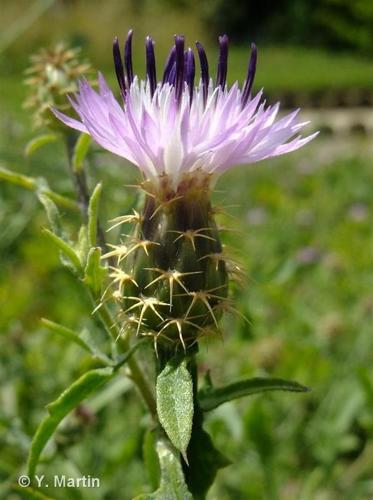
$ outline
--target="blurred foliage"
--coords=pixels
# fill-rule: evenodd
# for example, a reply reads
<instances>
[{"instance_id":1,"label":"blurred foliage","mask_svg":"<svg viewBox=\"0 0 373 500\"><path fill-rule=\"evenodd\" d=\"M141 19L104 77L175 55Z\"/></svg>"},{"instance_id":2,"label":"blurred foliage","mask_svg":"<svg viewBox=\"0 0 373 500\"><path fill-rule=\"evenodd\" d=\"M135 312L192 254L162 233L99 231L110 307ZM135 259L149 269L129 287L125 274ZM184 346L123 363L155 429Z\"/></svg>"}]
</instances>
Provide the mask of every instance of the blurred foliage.
<instances>
[{"instance_id":1,"label":"blurred foliage","mask_svg":"<svg viewBox=\"0 0 373 500\"><path fill-rule=\"evenodd\" d=\"M273 2L266 0L259 2L243 0L232 0L228 2L221 0L202 0L199 4L205 22L213 32L225 32L232 33L232 38L239 41L245 40L248 36L262 42L276 42L301 45L313 47L318 46L330 49L349 49L365 54L373 54L372 26L373 22L373 3L369 0L360 0L352 2L348 0L315 0L311 2L307 0L280 0ZM175 0L175 4L180 4L179 0Z\"/></svg>"}]
</instances>

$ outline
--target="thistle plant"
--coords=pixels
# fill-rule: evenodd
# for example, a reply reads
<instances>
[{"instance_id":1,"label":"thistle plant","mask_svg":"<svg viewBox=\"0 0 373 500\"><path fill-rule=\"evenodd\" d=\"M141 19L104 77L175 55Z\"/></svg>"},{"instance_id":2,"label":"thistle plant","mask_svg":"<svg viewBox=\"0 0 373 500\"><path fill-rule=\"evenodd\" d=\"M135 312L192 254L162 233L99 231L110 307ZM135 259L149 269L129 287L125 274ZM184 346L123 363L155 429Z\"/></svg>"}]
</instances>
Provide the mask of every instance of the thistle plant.
<instances>
[{"instance_id":1,"label":"thistle plant","mask_svg":"<svg viewBox=\"0 0 373 500\"><path fill-rule=\"evenodd\" d=\"M111 356L101 353L91 343L60 325L44 319L45 326L77 343L105 367L88 371L48 407L49 413L40 425L32 443L29 460L29 474L33 475L44 446L63 417L89 395L115 376L128 376L137 388L152 418L152 434L153 459L160 466L154 493L142 495L143 499L205 498L219 468L230 463L215 447L202 425L205 413L232 399L268 390L285 390L301 392L308 389L298 383L281 379L246 379L216 388L208 375L202 387L198 386L198 350L207 338L222 338L220 320L224 313L238 313L230 296L231 282L243 279L244 271L225 252L216 218L220 209L212 205L211 195L218 178L233 166L252 163L296 150L312 140L316 134L305 137L298 135L307 123L297 121L298 110L278 119L279 105L266 105L262 91L252 95L257 59L257 48L253 43L244 85L227 85L228 39L226 35L219 37L219 53L216 78L212 80L206 52L200 42L195 43L201 76L196 84L196 56L191 48L185 49L183 36L176 36L164 67L162 78L157 80L154 43L150 37L146 38L146 79L142 82L134 73L132 59L132 30L125 41L123 59L117 37L113 44L114 65L119 87L120 101L116 99L102 75L98 74L98 91L85 79L80 79L77 93L67 98L75 116L62 113L61 108L53 107L53 114L66 125L83 135L71 142L71 131L64 134L72 163L72 173L82 188L82 172L73 161L78 157L80 166L87 150L88 136L105 149L128 160L139 168L141 179L136 187L140 191L139 202L128 215L115 214L110 227L124 226L121 240L110 246L98 237L98 205L101 189L100 183L90 195L84 182L83 226L77 243L71 243L59 226L58 205L75 204L42 186L35 189L47 210L52 228L46 232L62 253L63 259L85 286L92 301L93 314L99 317L113 347ZM143 369L142 346L151 345L154 363L155 380L148 377L149 370ZM78 188L78 201L82 201Z\"/></svg>"}]
</instances>

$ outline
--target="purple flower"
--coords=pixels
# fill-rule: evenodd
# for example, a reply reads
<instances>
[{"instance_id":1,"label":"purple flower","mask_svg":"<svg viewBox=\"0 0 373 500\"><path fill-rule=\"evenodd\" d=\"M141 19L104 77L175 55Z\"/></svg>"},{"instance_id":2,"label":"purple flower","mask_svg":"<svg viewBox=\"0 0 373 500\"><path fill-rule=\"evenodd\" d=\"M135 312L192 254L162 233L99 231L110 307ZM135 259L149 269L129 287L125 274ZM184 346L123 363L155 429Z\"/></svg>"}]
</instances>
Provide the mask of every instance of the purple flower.
<instances>
[{"instance_id":1,"label":"purple flower","mask_svg":"<svg viewBox=\"0 0 373 500\"><path fill-rule=\"evenodd\" d=\"M153 40L148 36L146 40L146 81L141 81L133 74L132 61L132 32L130 30L124 48L124 59L122 60L117 37L114 41L113 52L116 73L123 102L118 103L103 76L99 74L99 92L95 91L85 79L79 82L79 92L70 101L79 117L79 121L54 110L55 115L67 125L79 131L88 133L100 146L134 163L151 182L157 183L161 177L167 176L172 186L176 188L184 177L191 173L201 172L213 176L220 174L235 165L252 163L296 150L314 138L317 134L302 138L298 133L308 122L297 122L298 110L276 120L280 105L268 106L262 99L263 91L258 92L253 98L251 91L256 70L257 50L253 43L245 82L241 89L236 81L229 89L226 83L228 54L228 39L226 35L219 37L220 50L216 80L210 79L208 62L205 51L200 43L196 43L201 72L200 81L195 85L195 58L192 49L185 50L183 36L175 36L175 42L169 54L161 81L157 81Z\"/></svg>"}]
</instances>

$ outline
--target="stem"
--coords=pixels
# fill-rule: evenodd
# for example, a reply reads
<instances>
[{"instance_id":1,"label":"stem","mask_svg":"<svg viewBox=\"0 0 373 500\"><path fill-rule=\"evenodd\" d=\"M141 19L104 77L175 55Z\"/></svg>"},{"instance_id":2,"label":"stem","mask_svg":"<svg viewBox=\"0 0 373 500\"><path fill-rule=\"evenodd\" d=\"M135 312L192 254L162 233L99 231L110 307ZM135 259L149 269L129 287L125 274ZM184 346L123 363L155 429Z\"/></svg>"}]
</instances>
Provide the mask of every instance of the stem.
<instances>
[{"instance_id":1,"label":"stem","mask_svg":"<svg viewBox=\"0 0 373 500\"><path fill-rule=\"evenodd\" d=\"M133 354L127 362L130 372L130 376L143 398L154 420L157 420L156 402L152 391L134 355ZM106 331L113 339L115 341L121 340L120 344L123 352L127 351L129 347L129 337L123 338L119 329L115 323L108 309L104 303L97 311L96 313L104 326ZM93 297L90 293L93 304L95 302Z\"/></svg>"},{"instance_id":2,"label":"stem","mask_svg":"<svg viewBox=\"0 0 373 500\"><path fill-rule=\"evenodd\" d=\"M76 143L76 137L69 134L66 139L66 145L68 160L69 169L73 179L76 194L84 222L88 222L88 211L90 196L85 173L83 169L79 170L74 169L72 160L74 152L74 148ZM106 242L103 229L98 221L97 223L97 235L99 244L103 251L106 249Z\"/></svg>"},{"instance_id":3,"label":"stem","mask_svg":"<svg viewBox=\"0 0 373 500\"><path fill-rule=\"evenodd\" d=\"M22 187L29 190L36 192L40 189L37 180L31 177L20 174L4 168L0 166L0 179ZM42 188L41 191L59 206L66 209L74 211L79 211L79 205L75 201L46 188Z\"/></svg>"}]
</instances>

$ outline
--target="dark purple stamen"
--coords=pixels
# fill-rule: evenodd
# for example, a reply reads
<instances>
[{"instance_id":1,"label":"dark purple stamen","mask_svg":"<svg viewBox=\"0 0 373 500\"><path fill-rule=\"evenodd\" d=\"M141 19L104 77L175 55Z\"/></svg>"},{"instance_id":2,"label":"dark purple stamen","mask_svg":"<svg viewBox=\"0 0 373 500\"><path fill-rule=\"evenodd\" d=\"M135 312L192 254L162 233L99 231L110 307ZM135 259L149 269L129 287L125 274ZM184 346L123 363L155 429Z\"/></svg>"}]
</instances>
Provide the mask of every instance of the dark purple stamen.
<instances>
[{"instance_id":1,"label":"dark purple stamen","mask_svg":"<svg viewBox=\"0 0 373 500\"><path fill-rule=\"evenodd\" d=\"M132 42L133 30L130 30L128 33L124 49L124 63L126 71L127 77L127 81L129 88L131 84L132 84L134 76L133 77L132 55Z\"/></svg>"},{"instance_id":2,"label":"dark purple stamen","mask_svg":"<svg viewBox=\"0 0 373 500\"><path fill-rule=\"evenodd\" d=\"M175 64L176 51L176 47L174 46L173 46L170 52L166 61L162 82L162 87L166 82L171 84L170 79L170 75ZM176 70L176 65L175 67L175 72Z\"/></svg>"},{"instance_id":3,"label":"dark purple stamen","mask_svg":"<svg viewBox=\"0 0 373 500\"><path fill-rule=\"evenodd\" d=\"M219 36L219 40L220 50L218 64L216 82L216 86L220 86L224 90L226 82L228 62L228 37L225 33L223 36Z\"/></svg>"},{"instance_id":4,"label":"dark purple stamen","mask_svg":"<svg viewBox=\"0 0 373 500\"><path fill-rule=\"evenodd\" d=\"M242 92L242 106L244 107L247 103L250 96L251 91L255 76L256 71L257 57L257 50L256 46L253 42L251 45L251 54L248 69L247 77L244 88Z\"/></svg>"},{"instance_id":5,"label":"dark purple stamen","mask_svg":"<svg viewBox=\"0 0 373 500\"><path fill-rule=\"evenodd\" d=\"M195 60L193 52L191 48L190 47L186 53L185 51L184 57L185 55L184 72L184 79L188 86L189 90L190 100L190 104L191 104L193 96L194 85L195 73Z\"/></svg>"},{"instance_id":6,"label":"dark purple stamen","mask_svg":"<svg viewBox=\"0 0 373 500\"><path fill-rule=\"evenodd\" d=\"M184 36L175 35L175 44L176 52L175 56L176 70L175 93L175 97L178 103L180 103L183 89L184 81Z\"/></svg>"},{"instance_id":7,"label":"dark purple stamen","mask_svg":"<svg viewBox=\"0 0 373 500\"><path fill-rule=\"evenodd\" d=\"M203 88L203 99L204 105L206 105L208 93L209 79L209 73L208 60L204 48L197 40L196 45L198 52L200 63L201 73L201 77Z\"/></svg>"},{"instance_id":8,"label":"dark purple stamen","mask_svg":"<svg viewBox=\"0 0 373 500\"><path fill-rule=\"evenodd\" d=\"M153 96L157 85L156 74L155 56L154 51L154 43L150 36L146 36L146 71L148 80L150 86L151 96Z\"/></svg>"},{"instance_id":9,"label":"dark purple stamen","mask_svg":"<svg viewBox=\"0 0 373 500\"><path fill-rule=\"evenodd\" d=\"M118 37L115 37L113 43L113 55L115 70L118 82L123 99L125 99L126 89L123 64L122 62L118 39Z\"/></svg>"}]
</instances>

